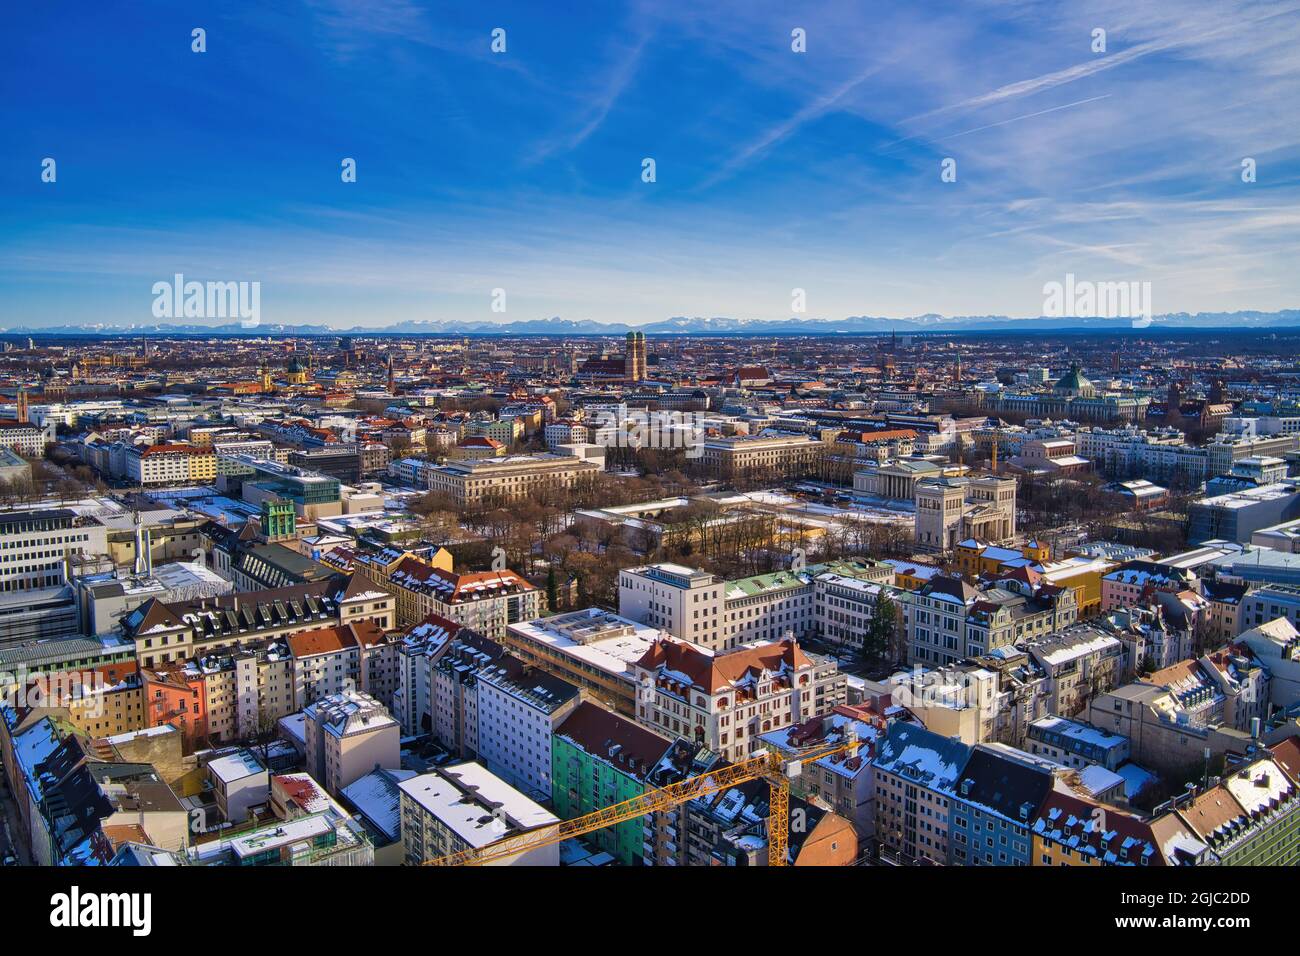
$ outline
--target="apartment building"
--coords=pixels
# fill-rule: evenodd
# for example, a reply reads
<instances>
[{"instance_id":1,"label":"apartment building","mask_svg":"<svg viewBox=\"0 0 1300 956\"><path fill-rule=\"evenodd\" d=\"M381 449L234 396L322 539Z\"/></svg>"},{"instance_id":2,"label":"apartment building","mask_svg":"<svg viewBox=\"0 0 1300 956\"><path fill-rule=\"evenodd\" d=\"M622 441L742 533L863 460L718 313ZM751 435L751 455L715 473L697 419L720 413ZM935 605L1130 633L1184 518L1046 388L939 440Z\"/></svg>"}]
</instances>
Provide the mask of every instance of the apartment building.
<instances>
[{"instance_id":1,"label":"apartment building","mask_svg":"<svg viewBox=\"0 0 1300 956\"><path fill-rule=\"evenodd\" d=\"M799 723L847 702L846 680L833 660L809 655L793 640L752 644L719 654L669 637L656 642L634 667L638 680L637 720L670 738L684 737L732 760L742 759L760 748L760 735Z\"/></svg>"},{"instance_id":2,"label":"apartment building","mask_svg":"<svg viewBox=\"0 0 1300 956\"><path fill-rule=\"evenodd\" d=\"M576 443L586 443L590 435L587 425L581 422L569 420L562 420L546 425L544 429L544 438L547 446L553 453L561 445Z\"/></svg>"},{"instance_id":3,"label":"apartment building","mask_svg":"<svg viewBox=\"0 0 1300 956\"><path fill-rule=\"evenodd\" d=\"M469 629L461 629L437 654L430 657L428 714L433 735L454 754L466 759L477 759L480 750L477 673L504 656L504 650L499 644Z\"/></svg>"},{"instance_id":4,"label":"apartment building","mask_svg":"<svg viewBox=\"0 0 1300 956\"><path fill-rule=\"evenodd\" d=\"M1002 689L999 673L972 661L951 664L925 669L917 667L893 674L889 679L890 698L893 703L903 707L927 728L946 737L959 739L968 744L1004 739L1003 727L1007 722L1010 694ZM1032 709L1024 716L1031 720L1038 712L1036 695L1031 695Z\"/></svg>"},{"instance_id":5,"label":"apartment building","mask_svg":"<svg viewBox=\"0 0 1300 956\"><path fill-rule=\"evenodd\" d=\"M137 658L142 667L150 668L251 645L268 643L303 631L369 621L381 629L392 627L393 597L374 590L358 574L346 579L339 577L324 582L175 602L151 599L123 618L124 635L135 642Z\"/></svg>"},{"instance_id":6,"label":"apartment building","mask_svg":"<svg viewBox=\"0 0 1300 956\"><path fill-rule=\"evenodd\" d=\"M1248 585L1215 580L1200 582L1200 595L1208 604L1208 613L1203 622L1206 639L1213 644L1221 644L1233 639L1246 628L1241 615L1242 606L1250 591Z\"/></svg>"},{"instance_id":7,"label":"apartment building","mask_svg":"<svg viewBox=\"0 0 1300 956\"><path fill-rule=\"evenodd\" d=\"M822 803L852 824L859 840L869 840L875 836L875 786L872 758L882 733L883 721L848 706L839 706L828 714L815 716L798 725L762 735L762 742L784 755L795 757L811 748L832 748L849 744L850 734L857 743L856 749L822 758L803 765L799 774L790 781L791 793L807 800Z\"/></svg>"},{"instance_id":8,"label":"apartment building","mask_svg":"<svg viewBox=\"0 0 1300 956\"><path fill-rule=\"evenodd\" d=\"M950 802L948 833L951 864L961 866L1029 866L1032 862L1033 839L1032 828L1039 808L1055 784L1054 763L1000 744L980 744L973 749L960 773Z\"/></svg>"},{"instance_id":9,"label":"apartment building","mask_svg":"<svg viewBox=\"0 0 1300 956\"><path fill-rule=\"evenodd\" d=\"M1080 428L1075 435L1078 454L1090 460L1099 473L1118 478L1145 477L1154 481L1194 486L1210 477L1209 453L1205 448L1186 444L1184 434L1176 428L1141 429L1131 425L1126 427L1110 429L1095 427Z\"/></svg>"},{"instance_id":10,"label":"apartment building","mask_svg":"<svg viewBox=\"0 0 1300 956\"><path fill-rule=\"evenodd\" d=\"M1265 750L1265 755L1231 766L1216 786L1174 798L1171 812L1207 847L1214 860L1221 866L1294 866L1300 863L1300 788Z\"/></svg>"},{"instance_id":11,"label":"apartment building","mask_svg":"<svg viewBox=\"0 0 1300 956\"><path fill-rule=\"evenodd\" d=\"M715 866L766 866L769 853L768 815L769 811L767 784L763 781L750 781L685 803L671 823L661 828L671 839L657 841L665 850L654 857L656 865ZM789 798L786 840L786 866L851 866L858 860L859 840L850 821L826 808L820 801L806 800L792 793Z\"/></svg>"},{"instance_id":12,"label":"apartment building","mask_svg":"<svg viewBox=\"0 0 1300 956\"><path fill-rule=\"evenodd\" d=\"M29 458L40 458L44 456L46 443L54 441L55 432L53 419L44 428L30 423L5 420L0 420L0 447L10 448Z\"/></svg>"},{"instance_id":13,"label":"apartment building","mask_svg":"<svg viewBox=\"0 0 1300 956\"><path fill-rule=\"evenodd\" d=\"M1022 645L1044 674L1050 712L1069 718L1084 712L1092 698L1113 689L1123 681L1126 671L1124 646L1117 638L1103 629L1087 624L1075 624L1029 641Z\"/></svg>"},{"instance_id":14,"label":"apartment building","mask_svg":"<svg viewBox=\"0 0 1300 956\"><path fill-rule=\"evenodd\" d=\"M546 488L570 488L576 481L592 478L604 471L601 463L572 456L540 453L533 455L522 455L447 462L427 471L428 486L430 490L449 496L458 507L471 507L486 502L515 500L536 494Z\"/></svg>"},{"instance_id":15,"label":"apartment building","mask_svg":"<svg viewBox=\"0 0 1300 956\"><path fill-rule=\"evenodd\" d=\"M936 575L916 591L905 592L901 598L905 611L909 662L928 666L949 664L967 657L978 657L1022 641L1042 636L1075 623L1078 614L1071 589L1004 582L1004 587L975 587L956 577Z\"/></svg>"},{"instance_id":16,"label":"apartment building","mask_svg":"<svg viewBox=\"0 0 1300 956\"><path fill-rule=\"evenodd\" d=\"M1132 560L1104 575L1101 580L1101 609L1103 613L1118 608L1137 604L1157 591L1171 591L1198 590L1199 580L1193 571L1164 563L1144 560Z\"/></svg>"},{"instance_id":17,"label":"apartment building","mask_svg":"<svg viewBox=\"0 0 1300 956\"><path fill-rule=\"evenodd\" d=\"M299 709L295 689L295 664L286 640L273 640L265 643L256 642L194 658L173 669L176 681L198 690L206 722L201 732L213 742L230 742L247 739Z\"/></svg>"},{"instance_id":18,"label":"apartment building","mask_svg":"<svg viewBox=\"0 0 1300 956\"><path fill-rule=\"evenodd\" d=\"M637 622L659 628L681 639L710 649L731 646L729 629L724 625L725 583L708 572L669 563L622 570L619 580L619 614Z\"/></svg>"},{"instance_id":19,"label":"apartment building","mask_svg":"<svg viewBox=\"0 0 1300 956\"><path fill-rule=\"evenodd\" d=\"M875 808L875 833L883 852L910 860L945 866L949 861L949 823L958 782L972 749L958 740L941 736L917 725L897 721L890 724L880 741L874 760Z\"/></svg>"},{"instance_id":20,"label":"apartment building","mask_svg":"<svg viewBox=\"0 0 1300 956\"><path fill-rule=\"evenodd\" d=\"M192 484L210 484L217 479L217 455L212 447L176 443L172 444L132 445L125 449L125 475L132 482L147 487Z\"/></svg>"},{"instance_id":21,"label":"apartment building","mask_svg":"<svg viewBox=\"0 0 1300 956\"><path fill-rule=\"evenodd\" d=\"M1282 457L1300 448L1300 436L1292 434L1262 435L1235 435L1226 433L1219 435L1206 445L1209 461L1208 477L1233 473L1237 464L1247 460L1268 457Z\"/></svg>"},{"instance_id":22,"label":"apartment building","mask_svg":"<svg viewBox=\"0 0 1300 956\"><path fill-rule=\"evenodd\" d=\"M1300 635L1290 620L1284 617L1280 617L1266 623L1246 630L1236 638L1235 643L1244 646L1249 652L1265 669L1270 676L1269 685L1270 702L1274 707L1289 708L1300 702Z\"/></svg>"},{"instance_id":23,"label":"apartment building","mask_svg":"<svg viewBox=\"0 0 1300 956\"><path fill-rule=\"evenodd\" d=\"M902 591L887 584L844 575L834 572L825 572L814 577L814 622L817 636L842 646L860 650L883 601L891 602L895 609L895 627L900 631L905 628L901 605Z\"/></svg>"},{"instance_id":24,"label":"apartment building","mask_svg":"<svg viewBox=\"0 0 1300 956\"><path fill-rule=\"evenodd\" d=\"M346 786L377 768L400 769L400 729L397 722L377 700L359 691L347 691L317 700L305 708L303 729L307 772L336 798Z\"/></svg>"},{"instance_id":25,"label":"apartment building","mask_svg":"<svg viewBox=\"0 0 1300 956\"><path fill-rule=\"evenodd\" d=\"M0 742L6 774L25 842L35 863L42 866L103 865L111 860L114 846L109 834L122 834L124 826L146 834L147 842L167 850L184 850L189 841L189 813L152 764L122 760L111 747L100 748L56 713L33 714L20 723L11 708L0 708Z\"/></svg>"},{"instance_id":26,"label":"apartment building","mask_svg":"<svg viewBox=\"0 0 1300 956\"><path fill-rule=\"evenodd\" d=\"M358 687L360 674L360 651L357 633L358 628L375 628L367 622L360 625L348 624L311 629L290 635L285 638L293 663L295 707L300 709L313 703Z\"/></svg>"},{"instance_id":27,"label":"apartment building","mask_svg":"<svg viewBox=\"0 0 1300 956\"><path fill-rule=\"evenodd\" d=\"M1130 742L1126 737L1099 729L1087 723L1049 714L1029 724L1027 746L1031 754L1044 757L1064 767L1080 770L1095 764L1113 772L1130 759Z\"/></svg>"},{"instance_id":28,"label":"apartment building","mask_svg":"<svg viewBox=\"0 0 1300 956\"><path fill-rule=\"evenodd\" d=\"M476 850L526 831L558 823L556 816L477 763L462 763L400 781L400 815L405 862L409 865L416 865L467 850ZM559 866L559 843L551 843L489 864L500 866Z\"/></svg>"},{"instance_id":29,"label":"apartment building","mask_svg":"<svg viewBox=\"0 0 1300 956\"><path fill-rule=\"evenodd\" d=\"M552 740L557 728L579 704L580 694L578 687L505 654L477 670L474 686L477 698L475 708L478 720L477 753L480 761L513 787L540 800L552 800Z\"/></svg>"},{"instance_id":30,"label":"apartment building","mask_svg":"<svg viewBox=\"0 0 1300 956\"><path fill-rule=\"evenodd\" d=\"M222 820L237 824L245 822L252 807L267 803L270 791L270 774L252 751L245 749L240 749L212 760L206 766L207 776L212 785L218 812Z\"/></svg>"},{"instance_id":31,"label":"apartment building","mask_svg":"<svg viewBox=\"0 0 1300 956\"><path fill-rule=\"evenodd\" d=\"M648 790L682 779L671 758L675 749L674 740L590 702L582 702L556 727L552 743L550 774L553 808L561 819L572 819L639 797ZM609 853L620 865L639 865L643 859L647 822L637 818L594 832L588 838L597 849ZM686 756L693 757L696 748L682 742Z\"/></svg>"},{"instance_id":32,"label":"apartment building","mask_svg":"<svg viewBox=\"0 0 1300 956\"><path fill-rule=\"evenodd\" d=\"M1130 740L1134 762L1170 774L1191 773L1204 766L1205 751L1218 758L1230 753L1245 753L1251 742L1252 720L1263 717L1270 698L1269 674L1251 657L1223 649L1196 659L1185 660L1093 698L1087 713L1087 722L1098 728L1125 736Z\"/></svg>"},{"instance_id":33,"label":"apartment building","mask_svg":"<svg viewBox=\"0 0 1300 956\"><path fill-rule=\"evenodd\" d=\"M464 629L458 624L435 615L431 615L410 629L394 644L398 679L391 710L400 723L404 734L411 736L429 732L434 726L434 668L451 643Z\"/></svg>"},{"instance_id":34,"label":"apartment building","mask_svg":"<svg viewBox=\"0 0 1300 956\"><path fill-rule=\"evenodd\" d=\"M1149 819L1088 798L1075 792L1058 780L1035 813L1031 828L1033 836L1032 866L1111 866L1134 867L1200 865L1208 859L1208 848L1171 812Z\"/></svg>"},{"instance_id":35,"label":"apartment building","mask_svg":"<svg viewBox=\"0 0 1300 956\"><path fill-rule=\"evenodd\" d=\"M396 600L396 615L399 626L412 626L433 614L472 629L493 639L500 639L508 625L538 618L542 611L542 592L512 570L466 573L457 573L430 565L413 556L400 561L387 578L387 588Z\"/></svg>"},{"instance_id":36,"label":"apartment building","mask_svg":"<svg viewBox=\"0 0 1300 956\"><path fill-rule=\"evenodd\" d=\"M0 665L0 696L11 701L21 687L21 698L31 707L57 707L65 709L68 722L83 733L97 738L132 732L145 727L141 677L133 662L99 664L62 672L48 672L38 675L20 670L17 674L7 672Z\"/></svg>"}]
</instances>

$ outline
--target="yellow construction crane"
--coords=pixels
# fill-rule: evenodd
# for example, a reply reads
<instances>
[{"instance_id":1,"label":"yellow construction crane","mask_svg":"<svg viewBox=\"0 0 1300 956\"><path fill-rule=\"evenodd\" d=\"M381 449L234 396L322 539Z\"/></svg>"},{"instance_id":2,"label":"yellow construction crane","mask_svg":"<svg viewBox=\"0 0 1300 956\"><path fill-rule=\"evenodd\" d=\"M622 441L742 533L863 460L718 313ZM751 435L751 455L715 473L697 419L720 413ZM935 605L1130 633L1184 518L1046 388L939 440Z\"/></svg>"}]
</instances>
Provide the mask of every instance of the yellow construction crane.
<instances>
[{"instance_id":1,"label":"yellow construction crane","mask_svg":"<svg viewBox=\"0 0 1300 956\"><path fill-rule=\"evenodd\" d=\"M477 849L469 849L428 861L424 865L443 866L482 865L515 856L653 813L667 810L691 800L727 789L762 777L769 785L768 866L786 866L788 832L789 780L800 774L803 764L844 753L855 754L859 744L849 724L846 728L848 735L845 743L809 750L788 758L774 751L767 751L717 770L704 773L646 793L632 799L583 816L523 832Z\"/></svg>"}]
</instances>

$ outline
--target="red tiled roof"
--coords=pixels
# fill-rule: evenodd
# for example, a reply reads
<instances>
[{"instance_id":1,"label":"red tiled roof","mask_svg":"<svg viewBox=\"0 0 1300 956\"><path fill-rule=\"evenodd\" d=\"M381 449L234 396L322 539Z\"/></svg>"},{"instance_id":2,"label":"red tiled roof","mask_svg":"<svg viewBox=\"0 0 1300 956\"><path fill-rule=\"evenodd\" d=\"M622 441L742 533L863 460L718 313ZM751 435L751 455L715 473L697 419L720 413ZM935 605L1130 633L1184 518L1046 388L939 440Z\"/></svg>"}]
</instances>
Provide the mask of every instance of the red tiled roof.
<instances>
[{"instance_id":1,"label":"red tiled roof","mask_svg":"<svg viewBox=\"0 0 1300 956\"><path fill-rule=\"evenodd\" d=\"M1300 783L1300 738L1289 737L1270 748L1275 761L1295 782Z\"/></svg>"},{"instance_id":2,"label":"red tiled roof","mask_svg":"<svg viewBox=\"0 0 1300 956\"><path fill-rule=\"evenodd\" d=\"M289 636L286 640L294 657L299 658L340 651L357 646L357 639L352 630L352 625L321 628L303 632Z\"/></svg>"},{"instance_id":3,"label":"red tiled roof","mask_svg":"<svg viewBox=\"0 0 1300 956\"><path fill-rule=\"evenodd\" d=\"M680 673L690 679L693 685L711 694L732 686L746 676L765 670L779 674L784 664L794 669L811 666L812 662L795 642L787 639L777 643L767 644L752 648L744 648L718 655L710 654L691 644L674 640L658 640L637 663L641 668L652 669L662 666L665 671Z\"/></svg>"}]
</instances>

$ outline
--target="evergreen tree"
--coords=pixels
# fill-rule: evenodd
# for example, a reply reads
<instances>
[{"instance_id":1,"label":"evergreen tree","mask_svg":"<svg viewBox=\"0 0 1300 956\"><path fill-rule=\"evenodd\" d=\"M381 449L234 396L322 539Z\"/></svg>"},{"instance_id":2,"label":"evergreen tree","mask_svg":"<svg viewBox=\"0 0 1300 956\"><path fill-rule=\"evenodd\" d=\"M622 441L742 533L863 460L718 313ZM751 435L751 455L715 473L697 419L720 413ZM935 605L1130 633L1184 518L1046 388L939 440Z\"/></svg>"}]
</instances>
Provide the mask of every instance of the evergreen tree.
<instances>
[{"instance_id":1,"label":"evergreen tree","mask_svg":"<svg viewBox=\"0 0 1300 956\"><path fill-rule=\"evenodd\" d=\"M897 609L894 601L890 598L886 589L882 586L878 592L873 615L864 634L862 656L865 664L872 667L877 666L885 660L889 653L890 647L897 625Z\"/></svg>"},{"instance_id":2,"label":"evergreen tree","mask_svg":"<svg viewBox=\"0 0 1300 956\"><path fill-rule=\"evenodd\" d=\"M558 592L555 568L553 564L549 565L546 583L546 594L549 610L554 611L558 609Z\"/></svg>"}]
</instances>

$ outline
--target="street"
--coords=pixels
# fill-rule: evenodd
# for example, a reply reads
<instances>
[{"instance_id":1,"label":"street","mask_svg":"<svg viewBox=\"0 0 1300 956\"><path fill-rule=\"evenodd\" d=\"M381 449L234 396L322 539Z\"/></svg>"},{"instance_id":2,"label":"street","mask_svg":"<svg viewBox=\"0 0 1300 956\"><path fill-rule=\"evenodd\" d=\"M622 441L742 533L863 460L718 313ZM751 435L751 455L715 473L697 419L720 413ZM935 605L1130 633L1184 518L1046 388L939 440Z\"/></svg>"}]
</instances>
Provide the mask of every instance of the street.
<instances>
[{"instance_id":1,"label":"street","mask_svg":"<svg viewBox=\"0 0 1300 956\"><path fill-rule=\"evenodd\" d=\"M21 832L17 810L8 782L3 773L0 771L0 860L4 860L12 854L21 864L28 865L30 861L24 841L17 835Z\"/></svg>"}]
</instances>

